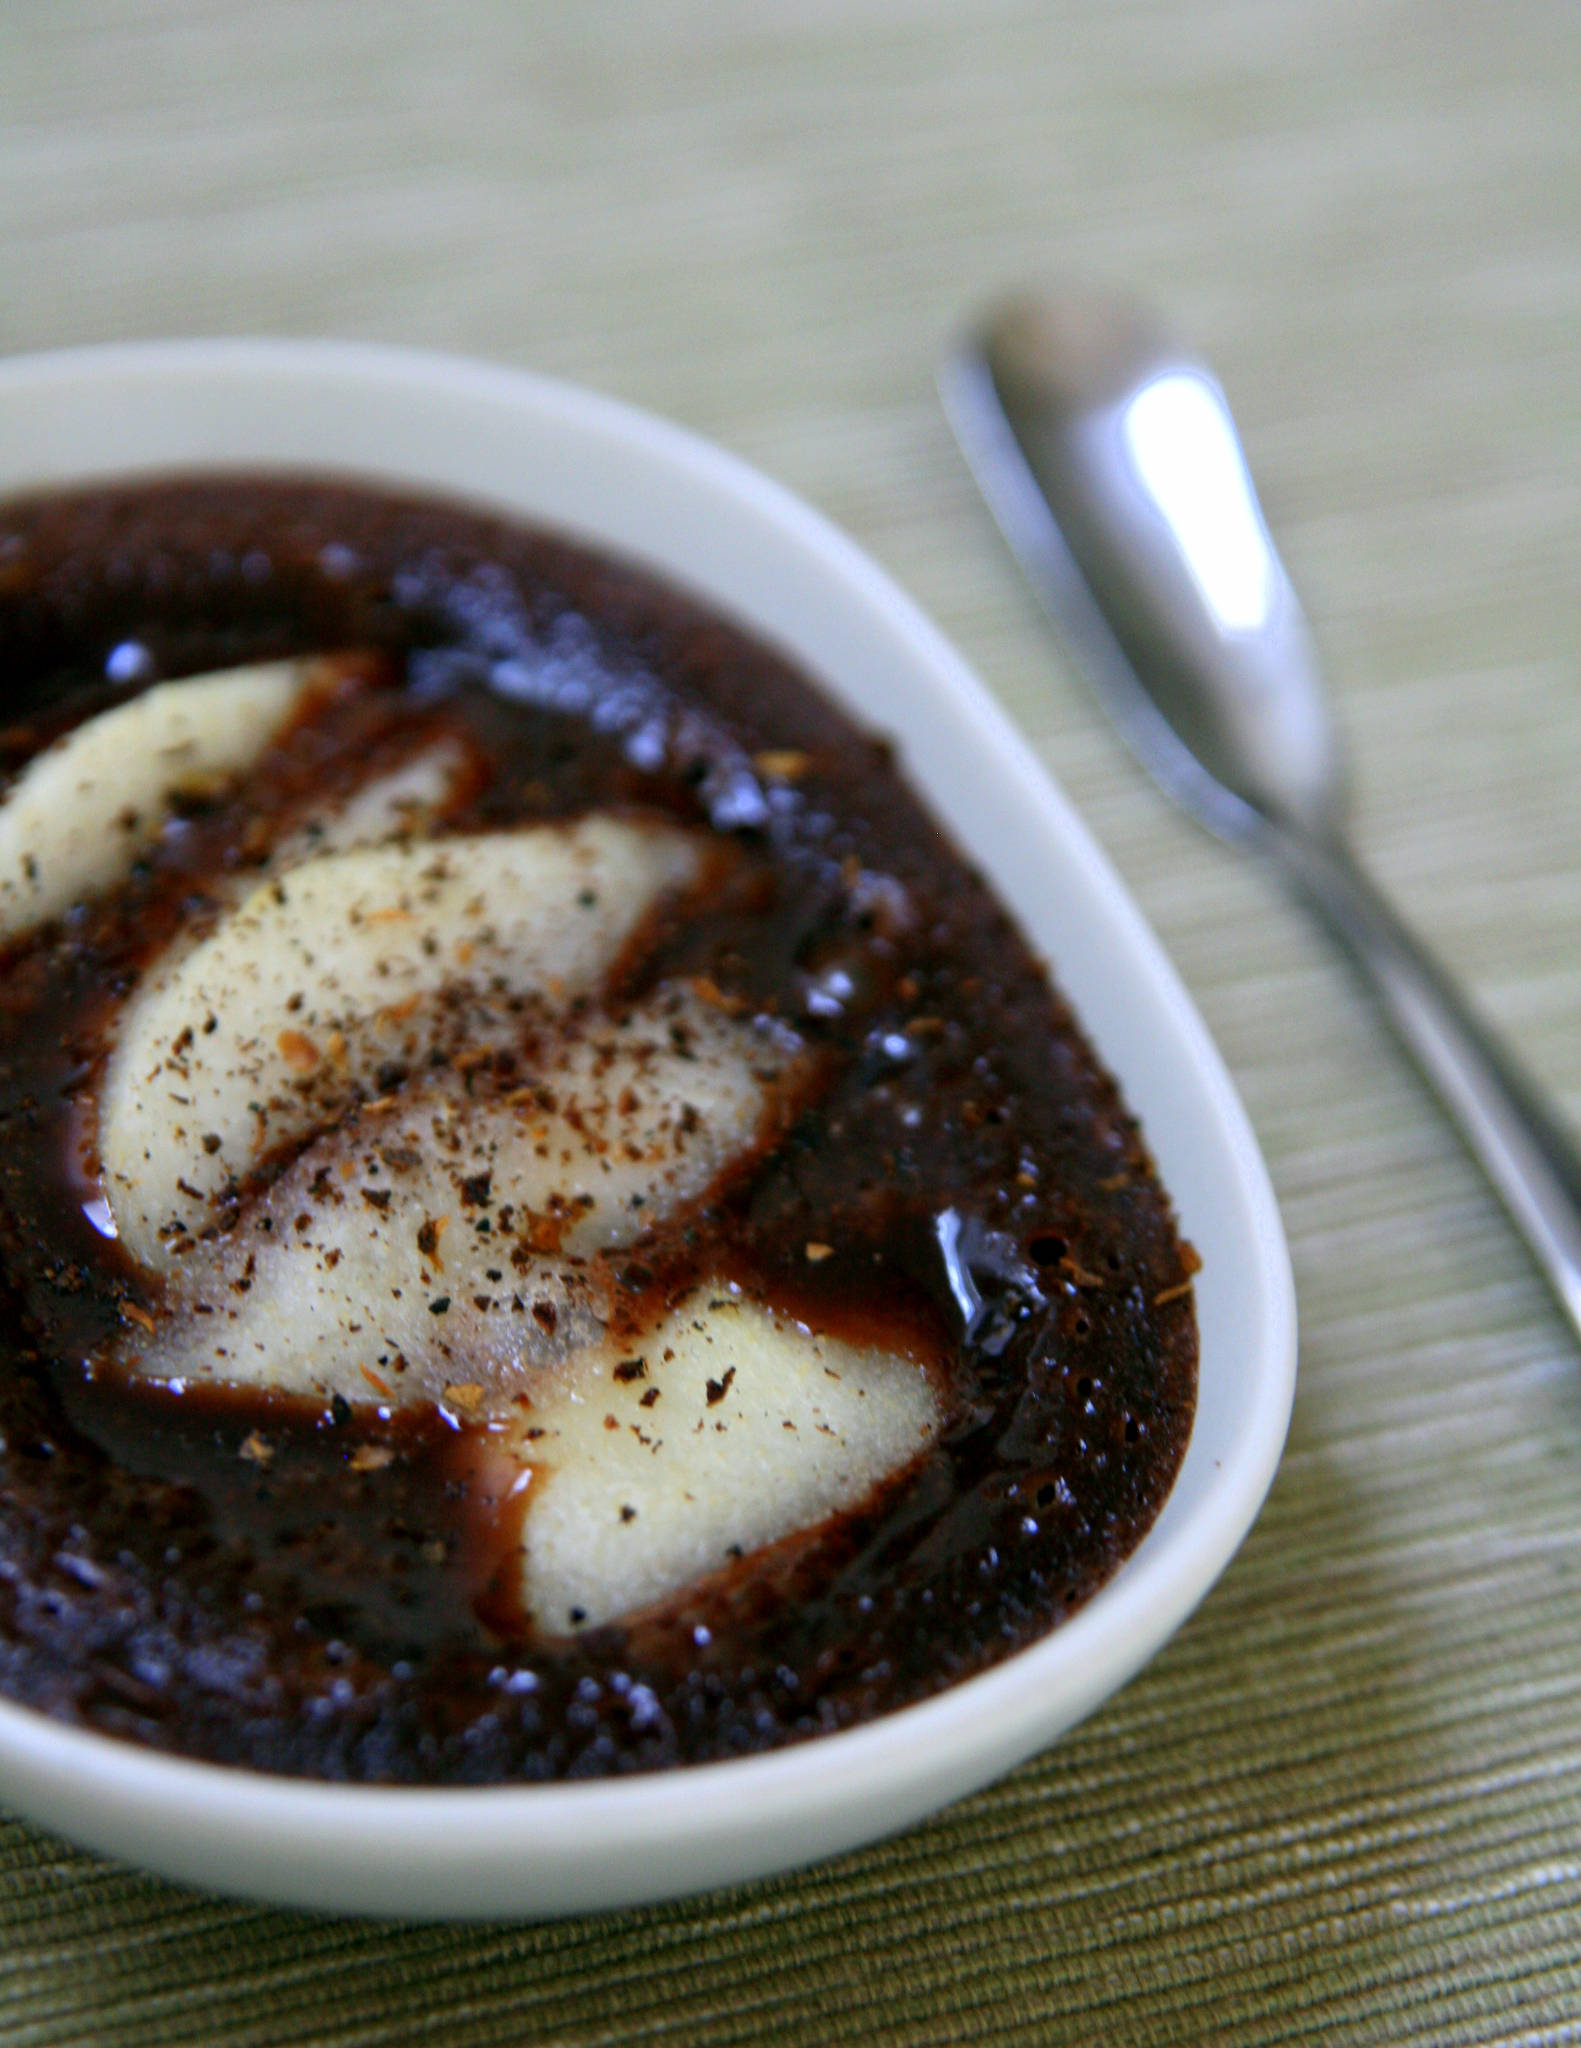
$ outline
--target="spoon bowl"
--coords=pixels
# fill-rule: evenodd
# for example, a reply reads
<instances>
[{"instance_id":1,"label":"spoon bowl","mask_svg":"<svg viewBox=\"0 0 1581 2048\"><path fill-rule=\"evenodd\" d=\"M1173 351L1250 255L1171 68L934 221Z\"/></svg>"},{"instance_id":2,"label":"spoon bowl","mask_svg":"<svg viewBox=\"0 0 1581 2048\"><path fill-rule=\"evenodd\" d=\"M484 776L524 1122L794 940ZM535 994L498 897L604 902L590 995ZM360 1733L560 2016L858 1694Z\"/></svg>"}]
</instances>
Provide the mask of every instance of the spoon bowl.
<instances>
[{"instance_id":1,"label":"spoon bowl","mask_svg":"<svg viewBox=\"0 0 1581 2048\"><path fill-rule=\"evenodd\" d=\"M986 326L979 346L962 352L946 382L951 408L964 437L979 438L996 420L1025 462L1027 489L1012 491L1009 465L995 465L995 510L1017 521L1017 550L1063 584L1057 608L1103 681L1132 745L1175 795L1216 831L1236 839L1254 833L1258 814L1274 813L1317 831L1332 825L1342 804L1339 753L1306 620L1267 530L1222 390L1210 373L1132 303L1115 297L1089 295L1075 301L1016 298Z\"/></svg>"}]
</instances>

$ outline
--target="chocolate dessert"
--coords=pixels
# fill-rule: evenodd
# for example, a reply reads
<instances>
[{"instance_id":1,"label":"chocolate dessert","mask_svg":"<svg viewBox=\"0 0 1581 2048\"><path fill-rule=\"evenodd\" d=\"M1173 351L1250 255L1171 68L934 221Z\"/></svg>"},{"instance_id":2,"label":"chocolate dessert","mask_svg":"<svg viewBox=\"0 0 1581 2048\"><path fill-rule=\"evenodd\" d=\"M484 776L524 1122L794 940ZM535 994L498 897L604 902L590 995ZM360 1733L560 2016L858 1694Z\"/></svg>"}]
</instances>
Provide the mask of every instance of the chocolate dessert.
<instances>
[{"instance_id":1,"label":"chocolate dessert","mask_svg":"<svg viewBox=\"0 0 1581 2048\"><path fill-rule=\"evenodd\" d=\"M578 1778L738 1756L852 1725L928 1695L1024 1647L1088 1598L1148 1529L1184 1456L1196 1390L1192 1268L1140 1132L1009 917L908 790L890 755L780 656L692 599L614 560L475 511L336 483L236 477L54 495L0 508L0 1282L0 1691L55 1716L185 1754L303 1776L431 1784Z\"/></svg>"}]
</instances>

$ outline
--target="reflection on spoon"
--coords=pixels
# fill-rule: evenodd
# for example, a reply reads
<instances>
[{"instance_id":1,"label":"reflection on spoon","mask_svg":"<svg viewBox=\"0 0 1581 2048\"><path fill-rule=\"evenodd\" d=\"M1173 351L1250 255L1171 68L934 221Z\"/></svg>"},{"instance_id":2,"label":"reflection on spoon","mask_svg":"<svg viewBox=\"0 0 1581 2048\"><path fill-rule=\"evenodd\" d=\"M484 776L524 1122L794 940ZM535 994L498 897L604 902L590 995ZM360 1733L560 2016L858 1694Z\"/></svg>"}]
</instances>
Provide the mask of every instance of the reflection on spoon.
<instances>
[{"instance_id":1,"label":"reflection on spoon","mask_svg":"<svg viewBox=\"0 0 1581 2048\"><path fill-rule=\"evenodd\" d=\"M1148 383L1125 403L1119 415L1126 449L1138 474L1175 536L1201 598L1224 633L1253 632L1267 624L1274 596L1273 550L1237 440L1218 395L1205 379L1187 371L1170 371Z\"/></svg>"}]
</instances>

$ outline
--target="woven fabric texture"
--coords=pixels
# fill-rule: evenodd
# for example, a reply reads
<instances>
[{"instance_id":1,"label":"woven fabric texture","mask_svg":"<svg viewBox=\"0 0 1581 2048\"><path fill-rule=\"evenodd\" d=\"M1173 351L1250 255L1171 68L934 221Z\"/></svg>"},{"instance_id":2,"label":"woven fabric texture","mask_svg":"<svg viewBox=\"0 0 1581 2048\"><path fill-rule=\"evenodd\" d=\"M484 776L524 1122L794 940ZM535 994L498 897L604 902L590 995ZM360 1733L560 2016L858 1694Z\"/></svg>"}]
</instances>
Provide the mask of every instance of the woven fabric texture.
<instances>
[{"instance_id":1,"label":"woven fabric texture","mask_svg":"<svg viewBox=\"0 0 1581 2048\"><path fill-rule=\"evenodd\" d=\"M1581 13L1571 0L823 0L795 8L488 0L57 0L0 10L0 350L178 333L331 333L453 348L570 377L673 416L757 462L837 519L921 601L1010 708L1135 890L1215 1031L1265 1147L1290 1235L1302 1313L1301 1379L1289 1449L1264 1515L1225 1579L1164 1654L1100 1714L1012 1777L900 1838L810 1872L637 1914L528 1927L392 1927L294 1916L189 1895L0 1822L0 2043L147 2044L782 2044L1549 2043L1581 2039L1581 1354L1499 1210L1348 972L1270 882L1172 813L1123 753L1045 632L972 495L931 389L937 351L984 295L1055 270L1127 279L1165 301L1216 363L1235 404L1268 511L1327 658L1353 759L1358 839L1390 890L1581 1122Z\"/></svg>"}]
</instances>

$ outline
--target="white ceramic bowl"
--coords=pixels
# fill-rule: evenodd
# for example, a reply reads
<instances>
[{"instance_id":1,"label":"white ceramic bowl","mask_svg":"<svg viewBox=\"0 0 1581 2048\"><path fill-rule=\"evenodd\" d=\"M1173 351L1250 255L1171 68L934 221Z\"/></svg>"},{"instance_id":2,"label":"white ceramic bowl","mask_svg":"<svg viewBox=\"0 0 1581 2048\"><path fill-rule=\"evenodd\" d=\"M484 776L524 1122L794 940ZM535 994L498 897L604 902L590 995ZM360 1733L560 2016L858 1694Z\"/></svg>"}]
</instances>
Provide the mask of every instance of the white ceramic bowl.
<instances>
[{"instance_id":1,"label":"white ceramic bowl","mask_svg":"<svg viewBox=\"0 0 1581 2048\"><path fill-rule=\"evenodd\" d=\"M629 1905L782 1870L894 1831L1001 1774L1067 1729L1125 1681L1182 1622L1227 1563L1259 1509L1281 1450L1293 1392L1295 1325L1289 1265L1273 1197L1251 1131L1217 1054L1169 964L1101 853L979 683L901 591L819 516L738 461L670 426L579 390L466 361L339 344L200 342L72 352L0 364L0 496L88 479L214 467L328 471L418 486L531 516L670 574L789 651L865 722L898 738L909 776L998 889L1058 976L1139 1116L1187 1234L1200 1251L1201 1393L1187 1458L1162 1514L1133 1557L1083 1610L1047 1637L979 1677L875 1723L765 1756L616 1782L430 1791L305 1783L172 1758L0 1703L0 1797L14 1810L89 1847L212 1889L301 1906L414 1917L534 1916Z\"/></svg>"}]
</instances>

